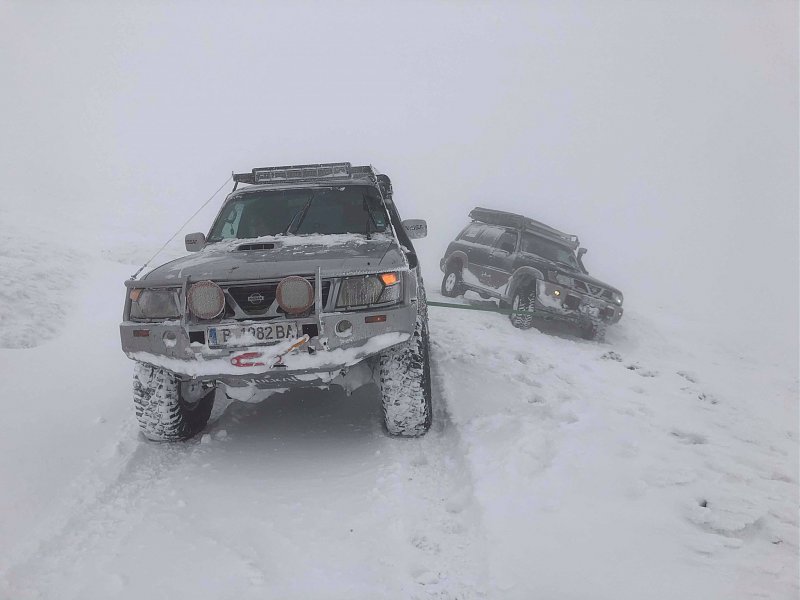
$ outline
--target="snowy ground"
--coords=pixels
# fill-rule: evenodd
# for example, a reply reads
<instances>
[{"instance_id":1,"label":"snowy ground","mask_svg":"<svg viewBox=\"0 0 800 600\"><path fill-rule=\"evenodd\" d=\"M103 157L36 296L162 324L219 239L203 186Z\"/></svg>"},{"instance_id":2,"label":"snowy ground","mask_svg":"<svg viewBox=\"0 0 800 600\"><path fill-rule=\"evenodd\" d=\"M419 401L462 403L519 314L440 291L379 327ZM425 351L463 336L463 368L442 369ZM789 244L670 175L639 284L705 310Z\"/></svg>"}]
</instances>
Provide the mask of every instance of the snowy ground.
<instances>
[{"instance_id":1,"label":"snowy ground","mask_svg":"<svg viewBox=\"0 0 800 600\"><path fill-rule=\"evenodd\" d=\"M741 340L724 338L665 311L645 312L633 306L603 344L583 341L554 326L520 333L498 314L430 308L437 413L435 428L421 440L394 440L382 434L375 387L366 387L349 397L333 392L288 392L256 404L219 404L205 436L185 444L153 445L138 436L130 402L131 363L120 352L117 331L124 280L147 253L131 244L76 243L54 257L44 244L31 246L12 236L0 240L0 373L4 382L0 428L0 598L444 598L673 599L797 598L798 590L798 430L796 365L791 354L774 358ZM438 299L436 272L428 271L429 297ZM430 270L439 256L424 256Z\"/></svg>"}]
</instances>

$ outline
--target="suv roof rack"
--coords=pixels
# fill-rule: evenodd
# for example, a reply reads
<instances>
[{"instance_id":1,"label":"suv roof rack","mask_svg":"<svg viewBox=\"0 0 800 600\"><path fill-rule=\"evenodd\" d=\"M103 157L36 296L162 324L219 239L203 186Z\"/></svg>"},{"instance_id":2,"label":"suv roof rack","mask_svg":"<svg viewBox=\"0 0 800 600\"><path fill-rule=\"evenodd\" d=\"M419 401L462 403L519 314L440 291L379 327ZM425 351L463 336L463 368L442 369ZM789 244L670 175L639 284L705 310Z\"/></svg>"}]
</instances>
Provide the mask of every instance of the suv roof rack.
<instances>
[{"instance_id":1,"label":"suv roof rack","mask_svg":"<svg viewBox=\"0 0 800 600\"><path fill-rule=\"evenodd\" d=\"M498 210L476 207L468 215L473 220L489 224L510 227L521 230L526 230L550 239L568 246L575 251L580 245L578 236L565 233L540 222L518 214Z\"/></svg>"},{"instance_id":2,"label":"suv roof rack","mask_svg":"<svg viewBox=\"0 0 800 600\"><path fill-rule=\"evenodd\" d=\"M353 166L348 162L341 162L337 163L320 163L312 164L255 168L249 173L234 173L232 177L236 187L240 183L253 185L278 184L319 180L344 179L368 179L376 183L378 179L377 171L371 166Z\"/></svg>"}]
</instances>

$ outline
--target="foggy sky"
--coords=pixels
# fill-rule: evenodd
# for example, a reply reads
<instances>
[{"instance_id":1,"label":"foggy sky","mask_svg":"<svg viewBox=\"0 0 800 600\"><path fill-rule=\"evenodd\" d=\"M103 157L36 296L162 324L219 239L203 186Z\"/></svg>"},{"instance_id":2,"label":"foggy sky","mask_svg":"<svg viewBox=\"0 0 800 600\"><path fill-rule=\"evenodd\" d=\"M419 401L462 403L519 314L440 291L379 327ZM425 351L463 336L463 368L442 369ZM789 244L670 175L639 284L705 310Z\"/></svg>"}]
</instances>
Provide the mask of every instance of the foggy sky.
<instances>
[{"instance_id":1,"label":"foggy sky","mask_svg":"<svg viewBox=\"0 0 800 600\"><path fill-rule=\"evenodd\" d=\"M402 216L428 219L431 238L419 244L430 278L437 275L438 259L476 204L514 210L579 235L590 251L585 261L593 274L624 290L627 306L665 306L745 328L761 327L796 349L798 321L798 19L796 2L701 2L343 3L212 3L0 2L0 207L27 203L44 220L67 212L90 230L123 227L165 238L231 174L257 166L343 160L372 164L392 177ZM220 199L187 230L207 230Z\"/></svg>"}]
</instances>

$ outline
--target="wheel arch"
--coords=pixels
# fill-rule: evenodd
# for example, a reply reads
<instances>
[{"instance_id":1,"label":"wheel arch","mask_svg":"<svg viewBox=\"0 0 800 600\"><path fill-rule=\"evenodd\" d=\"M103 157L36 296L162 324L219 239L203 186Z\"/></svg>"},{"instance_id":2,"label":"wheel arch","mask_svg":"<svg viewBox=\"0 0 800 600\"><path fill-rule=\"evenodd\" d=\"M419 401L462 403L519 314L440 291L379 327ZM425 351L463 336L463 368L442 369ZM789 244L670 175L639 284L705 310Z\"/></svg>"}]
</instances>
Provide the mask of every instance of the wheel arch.
<instances>
[{"instance_id":1,"label":"wheel arch","mask_svg":"<svg viewBox=\"0 0 800 600\"><path fill-rule=\"evenodd\" d=\"M508 302L511 302L517 290L522 286L538 280L544 280L544 275L540 270L527 266L523 266L514 271L510 279L507 291L506 298Z\"/></svg>"},{"instance_id":2,"label":"wheel arch","mask_svg":"<svg viewBox=\"0 0 800 600\"><path fill-rule=\"evenodd\" d=\"M445 273L448 267L456 265L460 266L462 270L467 268L468 264L468 258L466 254L462 251L454 251L447 259L445 262Z\"/></svg>"}]
</instances>

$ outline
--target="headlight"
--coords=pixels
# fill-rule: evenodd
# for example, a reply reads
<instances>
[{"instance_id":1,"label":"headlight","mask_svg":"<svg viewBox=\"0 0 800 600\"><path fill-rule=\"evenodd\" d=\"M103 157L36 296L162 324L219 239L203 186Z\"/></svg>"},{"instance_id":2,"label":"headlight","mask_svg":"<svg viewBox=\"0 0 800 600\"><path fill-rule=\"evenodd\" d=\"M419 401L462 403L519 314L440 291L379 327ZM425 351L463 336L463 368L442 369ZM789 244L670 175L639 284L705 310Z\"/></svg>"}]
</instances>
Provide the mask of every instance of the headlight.
<instances>
[{"instance_id":1,"label":"headlight","mask_svg":"<svg viewBox=\"0 0 800 600\"><path fill-rule=\"evenodd\" d=\"M312 286L306 279L296 276L290 276L281 280L277 287L276 294L276 298L279 305L286 313L294 315L300 314L308 310L314 303L314 290Z\"/></svg>"},{"instance_id":2,"label":"headlight","mask_svg":"<svg viewBox=\"0 0 800 600\"><path fill-rule=\"evenodd\" d=\"M130 317L134 319L161 319L176 318L180 316L180 311L177 300L177 289L145 289L135 288L130 291L131 306L130 313Z\"/></svg>"},{"instance_id":3,"label":"headlight","mask_svg":"<svg viewBox=\"0 0 800 600\"><path fill-rule=\"evenodd\" d=\"M378 275L372 275L344 278L341 283L336 305L337 309L354 308L361 308L373 305L381 305L394 304L400 302L402 298L402 287L401 278L398 273L385 273Z\"/></svg>"},{"instance_id":4,"label":"headlight","mask_svg":"<svg viewBox=\"0 0 800 600\"><path fill-rule=\"evenodd\" d=\"M616 292L612 292L612 298L614 302L618 305L622 305L623 301L623 295L620 293Z\"/></svg>"},{"instance_id":5,"label":"headlight","mask_svg":"<svg viewBox=\"0 0 800 600\"><path fill-rule=\"evenodd\" d=\"M187 296L187 304L192 313L201 319L206 320L213 319L223 312L225 305L225 298L223 290L215 283L211 281L201 281L194 284L189 288Z\"/></svg>"}]
</instances>

